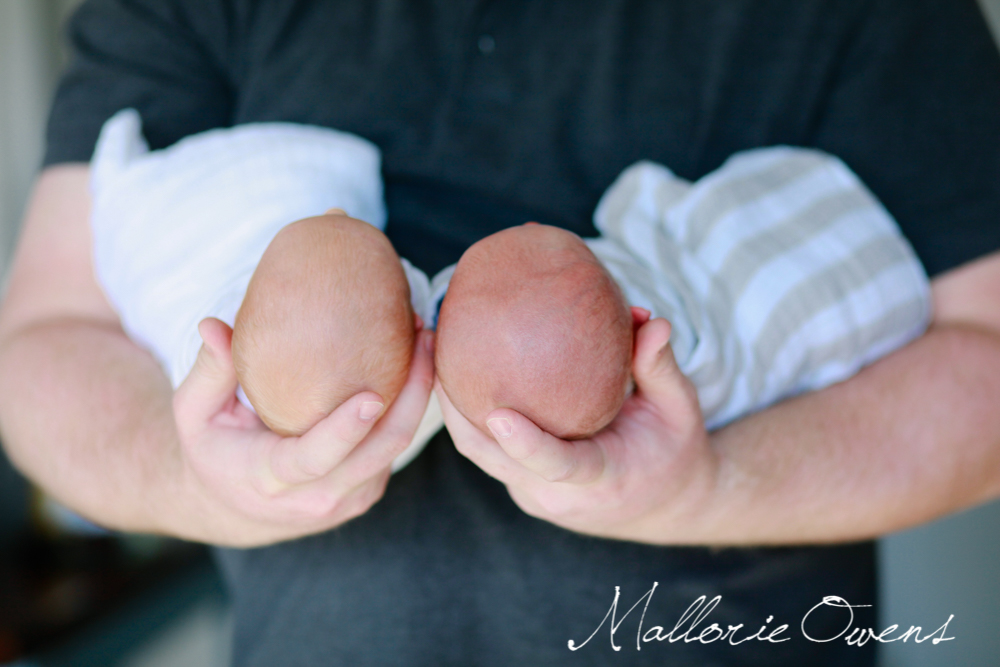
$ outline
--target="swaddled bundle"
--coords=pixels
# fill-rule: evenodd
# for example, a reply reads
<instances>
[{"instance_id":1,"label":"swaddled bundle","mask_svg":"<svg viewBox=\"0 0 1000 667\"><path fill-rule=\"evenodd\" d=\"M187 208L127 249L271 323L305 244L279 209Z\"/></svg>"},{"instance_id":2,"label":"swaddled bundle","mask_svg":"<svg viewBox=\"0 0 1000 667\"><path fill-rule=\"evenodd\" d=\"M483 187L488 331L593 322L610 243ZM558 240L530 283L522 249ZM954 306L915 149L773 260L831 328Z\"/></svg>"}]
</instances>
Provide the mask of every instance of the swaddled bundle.
<instances>
[{"instance_id":1,"label":"swaddled bundle","mask_svg":"<svg viewBox=\"0 0 1000 667\"><path fill-rule=\"evenodd\" d=\"M422 315L429 300L429 284L424 274L398 258L381 231L385 223L378 149L361 138L328 129L284 123L246 125L193 135L166 149L151 152L142 137L139 114L129 109L114 116L104 127L93 159L93 232L96 275L128 334L155 354L176 388L191 370L201 344L196 325L210 315L234 326L233 353L238 375L259 415L271 429L287 435L304 432L349 396L363 390L377 391L387 404L394 399L407 375L414 332L414 312ZM341 215L320 215L332 208L342 209L370 224Z\"/></svg>"},{"instance_id":2,"label":"swaddled bundle","mask_svg":"<svg viewBox=\"0 0 1000 667\"><path fill-rule=\"evenodd\" d=\"M643 161L627 169L601 199L593 220L603 238L586 241L620 285L628 303L648 309L672 322L671 344L680 368L696 387L706 422L712 429L786 397L831 385L921 335L929 323L931 310L929 282L924 269L891 216L850 169L837 158L815 150L775 146L736 154L717 170L694 183L679 178L663 166Z\"/></svg>"},{"instance_id":3,"label":"swaddled bundle","mask_svg":"<svg viewBox=\"0 0 1000 667\"><path fill-rule=\"evenodd\" d=\"M566 438L588 437L608 424L619 411L629 384L632 336L627 306L640 306L672 322L671 346L681 369L695 385L707 427L714 428L793 394L821 388L850 376L866 364L914 339L926 328L930 314L929 283L921 265L891 217L844 164L817 151L781 147L742 152L693 185L659 165L646 162L629 167L606 192L595 213L595 224L603 238L582 240L565 230L533 224L504 230L473 245L459 263L440 315L437 366L440 383L457 409L484 431L487 414L498 406L516 409L548 432Z\"/></svg>"}]
</instances>

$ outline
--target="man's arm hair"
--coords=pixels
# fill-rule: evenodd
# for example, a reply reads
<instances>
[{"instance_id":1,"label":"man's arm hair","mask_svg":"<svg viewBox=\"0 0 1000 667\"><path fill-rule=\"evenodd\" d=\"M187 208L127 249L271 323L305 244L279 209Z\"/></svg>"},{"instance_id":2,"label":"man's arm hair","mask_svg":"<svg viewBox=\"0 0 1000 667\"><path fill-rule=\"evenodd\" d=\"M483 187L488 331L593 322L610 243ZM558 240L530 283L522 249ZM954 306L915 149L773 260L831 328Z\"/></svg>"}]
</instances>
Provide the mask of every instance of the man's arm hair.
<instances>
[{"instance_id":1,"label":"man's arm hair","mask_svg":"<svg viewBox=\"0 0 1000 667\"><path fill-rule=\"evenodd\" d=\"M170 488L180 477L177 437L171 406L172 389L154 358L129 340L95 280L92 266L87 165L73 164L48 168L39 178L29 204L0 317L0 435L10 457L17 467L64 503L104 525L120 529L157 532L167 531L172 506L184 502L184 495Z\"/></svg>"},{"instance_id":2,"label":"man's arm hair","mask_svg":"<svg viewBox=\"0 0 1000 667\"><path fill-rule=\"evenodd\" d=\"M866 368L850 379L821 391L792 399L712 433L711 441L719 462L715 483L698 514L695 542L774 543L844 540L866 538L904 528L999 496L1000 488L1000 254L993 254L940 276L933 281L934 316L929 331L915 342Z\"/></svg>"},{"instance_id":3,"label":"man's arm hair","mask_svg":"<svg viewBox=\"0 0 1000 667\"><path fill-rule=\"evenodd\" d=\"M191 539L235 546L258 546L327 530L365 512L383 495L393 459L410 443L426 407L433 376L432 335L419 332L407 383L391 406L374 417L362 409L367 404L385 405L378 394L367 390L350 397L301 436L284 438L270 431L236 399L237 379L231 356L230 327L209 317L198 326L204 342L191 372L175 392L155 359L127 337L97 284L92 267L87 166L51 167L41 175L33 196L12 271L9 293L0 316L0 435L12 460L24 473L64 503L102 525L123 530L164 533Z\"/></svg>"}]
</instances>

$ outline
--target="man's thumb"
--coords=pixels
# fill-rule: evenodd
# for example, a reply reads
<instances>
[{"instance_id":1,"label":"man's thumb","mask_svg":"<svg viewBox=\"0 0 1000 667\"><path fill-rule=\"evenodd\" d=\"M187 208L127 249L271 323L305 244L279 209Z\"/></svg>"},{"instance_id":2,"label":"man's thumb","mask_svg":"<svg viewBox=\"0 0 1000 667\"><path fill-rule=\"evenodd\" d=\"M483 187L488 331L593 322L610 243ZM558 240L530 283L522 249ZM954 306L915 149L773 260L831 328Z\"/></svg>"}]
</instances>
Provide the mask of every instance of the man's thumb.
<instances>
[{"instance_id":1,"label":"man's thumb","mask_svg":"<svg viewBox=\"0 0 1000 667\"><path fill-rule=\"evenodd\" d=\"M637 332L636 336L633 372L638 394L658 407L661 412L677 417L700 414L696 393L692 384L679 368L669 343L671 329L670 325L665 319L657 318L642 325Z\"/></svg>"},{"instance_id":2,"label":"man's thumb","mask_svg":"<svg viewBox=\"0 0 1000 667\"><path fill-rule=\"evenodd\" d=\"M188 424L199 424L205 422L220 411L234 397L238 383L232 359L231 347L232 331L228 325L215 318L206 318L199 323L199 330L203 343L191 371L175 392L174 409L179 422L183 419Z\"/></svg>"}]
</instances>

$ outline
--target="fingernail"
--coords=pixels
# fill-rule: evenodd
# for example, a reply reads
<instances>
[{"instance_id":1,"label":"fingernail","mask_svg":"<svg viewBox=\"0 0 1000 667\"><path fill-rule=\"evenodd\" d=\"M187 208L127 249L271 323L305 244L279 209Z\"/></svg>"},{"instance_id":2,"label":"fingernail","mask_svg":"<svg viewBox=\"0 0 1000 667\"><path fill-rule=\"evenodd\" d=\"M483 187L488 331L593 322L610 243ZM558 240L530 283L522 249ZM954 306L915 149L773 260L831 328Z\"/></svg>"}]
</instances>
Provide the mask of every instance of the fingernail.
<instances>
[{"instance_id":1,"label":"fingernail","mask_svg":"<svg viewBox=\"0 0 1000 667\"><path fill-rule=\"evenodd\" d=\"M380 413L384 407L383 403L372 401L363 402L359 410L359 418L363 421L370 421L380 414Z\"/></svg>"},{"instance_id":2,"label":"fingernail","mask_svg":"<svg viewBox=\"0 0 1000 667\"><path fill-rule=\"evenodd\" d=\"M512 433L512 424L510 420L505 418L494 418L487 421L487 425L496 438L508 438Z\"/></svg>"}]
</instances>

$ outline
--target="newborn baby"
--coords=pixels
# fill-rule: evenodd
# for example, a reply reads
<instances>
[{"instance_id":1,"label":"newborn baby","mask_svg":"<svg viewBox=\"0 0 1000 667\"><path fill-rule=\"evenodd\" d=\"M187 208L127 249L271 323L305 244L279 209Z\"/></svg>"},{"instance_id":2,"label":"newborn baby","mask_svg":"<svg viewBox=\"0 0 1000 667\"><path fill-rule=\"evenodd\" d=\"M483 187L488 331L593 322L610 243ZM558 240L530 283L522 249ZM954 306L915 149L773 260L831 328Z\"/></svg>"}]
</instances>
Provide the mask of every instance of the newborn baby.
<instances>
[{"instance_id":1,"label":"newborn baby","mask_svg":"<svg viewBox=\"0 0 1000 667\"><path fill-rule=\"evenodd\" d=\"M265 251L251 279L235 321L232 343L233 359L241 387L260 418L271 430L283 435L301 435L348 398L364 390L375 391L389 405L399 393L408 375L415 332L406 275L389 240L371 224L330 213L292 223L280 230Z\"/></svg>"},{"instance_id":2,"label":"newborn baby","mask_svg":"<svg viewBox=\"0 0 1000 667\"><path fill-rule=\"evenodd\" d=\"M425 322L431 287L425 275L398 257L383 232L386 216L380 177L380 152L362 138L324 128L286 123L262 123L215 129L188 137L165 149L151 150L142 136L140 116L133 110L123 110L104 124L91 165L92 218L95 275L129 336L154 354L176 388L190 372L201 346L198 323L206 317L215 317L233 327L233 357L241 385L240 400L254 408L268 427L284 435L302 433L347 398L367 388L378 393L388 406L406 382L418 313ZM395 469L404 466L436 430L441 416L432 406L410 449L394 461ZM355 217L332 214L334 207Z\"/></svg>"},{"instance_id":3,"label":"newborn baby","mask_svg":"<svg viewBox=\"0 0 1000 667\"><path fill-rule=\"evenodd\" d=\"M842 162L818 151L780 147L742 152L696 183L687 182L660 165L643 161L627 169L602 197L593 219L601 237L583 240L561 229L531 224L499 232L473 245L459 262L440 311L436 363L442 390L467 419L484 431L487 413L500 406L515 409L552 434L571 439L591 435L613 419L625 397L632 346L632 323L626 303L671 321L671 347L679 367L694 385L709 430L792 395L829 386L922 334L930 315L929 283L922 267L891 216Z\"/></svg>"},{"instance_id":4,"label":"newborn baby","mask_svg":"<svg viewBox=\"0 0 1000 667\"><path fill-rule=\"evenodd\" d=\"M494 234L473 245L459 261L439 313L436 368L441 385L454 405L474 424L484 426L487 413L498 407L513 407L550 433L566 439L585 438L609 424L621 407L628 389L633 337L632 317L615 282L579 237L559 228L530 223Z\"/></svg>"}]
</instances>

